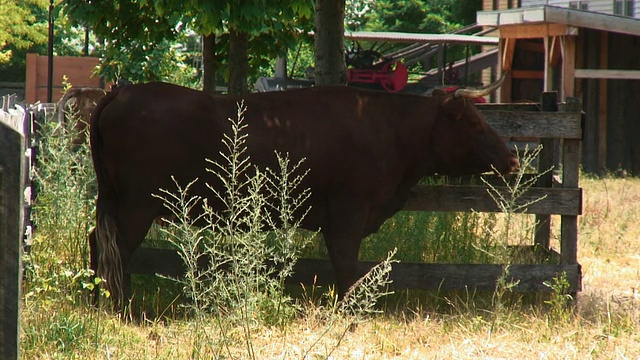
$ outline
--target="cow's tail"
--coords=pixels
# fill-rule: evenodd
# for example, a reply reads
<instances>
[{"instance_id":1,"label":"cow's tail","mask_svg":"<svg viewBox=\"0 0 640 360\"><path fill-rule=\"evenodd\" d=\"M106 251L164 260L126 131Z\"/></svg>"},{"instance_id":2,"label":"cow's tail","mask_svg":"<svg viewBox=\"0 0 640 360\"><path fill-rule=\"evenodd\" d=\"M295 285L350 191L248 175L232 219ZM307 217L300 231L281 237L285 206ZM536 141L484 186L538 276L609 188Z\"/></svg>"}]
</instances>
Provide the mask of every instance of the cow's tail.
<instances>
[{"instance_id":1,"label":"cow's tail","mask_svg":"<svg viewBox=\"0 0 640 360\"><path fill-rule=\"evenodd\" d=\"M115 219L118 199L107 172L104 154L104 145L99 126L100 116L105 107L116 97L118 89L107 94L97 105L90 118L90 141L91 151L98 187L98 197L96 209L95 245L97 249L97 264L92 264L92 268L97 269L97 276L107 281L104 288L110 292L111 298L118 302L123 301L123 266L117 242L118 231L116 226Z\"/></svg>"},{"instance_id":2,"label":"cow's tail","mask_svg":"<svg viewBox=\"0 0 640 360\"><path fill-rule=\"evenodd\" d=\"M95 231L96 243L98 251L97 275L105 281L104 289L109 291L110 297L118 303L122 303L124 299L123 284L123 266L116 241L117 235L117 230L114 219L110 215L103 212L98 212Z\"/></svg>"}]
</instances>

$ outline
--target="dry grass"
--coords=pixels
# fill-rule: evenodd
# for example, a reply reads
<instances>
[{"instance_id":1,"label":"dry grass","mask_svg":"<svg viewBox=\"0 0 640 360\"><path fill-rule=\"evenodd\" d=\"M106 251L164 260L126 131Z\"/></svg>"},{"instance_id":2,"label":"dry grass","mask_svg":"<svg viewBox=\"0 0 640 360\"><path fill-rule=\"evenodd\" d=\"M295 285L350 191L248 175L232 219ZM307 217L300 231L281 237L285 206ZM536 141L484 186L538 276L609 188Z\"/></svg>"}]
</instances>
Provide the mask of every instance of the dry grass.
<instances>
[{"instance_id":1,"label":"dry grass","mask_svg":"<svg viewBox=\"0 0 640 360\"><path fill-rule=\"evenodd\" d=\"M413 300L376 317L349 330L349 320L322 317L319 305L307 304L303 314L284 327L257 327L254 347L256 358L263 359L567 359L640 359L640 179L595 179L583 177L580 182L584 190L584 215L580 217L579 261L583 267L583 290L579 295L576 309L560 318L551 316L551 309L541 301L507 301L503 310L497 312L481 298L458 299L454 296L441 300L449 306L436 308ZM96 329L89 329L72 351L61 351L59 346L49 344L43 334L42 345L23 349L22 358L64 359L69 358L94 359L193 359L193 324L185 320L166 319L144 320L135 324L124 324L112 315L91 310L75 310L68 314L57 314L55 305L26 303L23 312L23 328L50 317L93 317ZM244 349L240 346L221 353L223 358L245 358ZM214 319L201 325L216 343Z\"/></svg>"}]
</instances>

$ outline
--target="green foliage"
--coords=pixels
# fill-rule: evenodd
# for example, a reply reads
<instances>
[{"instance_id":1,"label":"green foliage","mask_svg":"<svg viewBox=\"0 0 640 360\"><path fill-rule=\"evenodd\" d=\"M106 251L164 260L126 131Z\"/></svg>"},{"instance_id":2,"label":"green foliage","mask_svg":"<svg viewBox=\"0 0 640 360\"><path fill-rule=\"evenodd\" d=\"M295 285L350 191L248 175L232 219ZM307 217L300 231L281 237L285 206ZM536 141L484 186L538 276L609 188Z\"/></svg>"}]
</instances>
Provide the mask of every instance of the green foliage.
<instances>
[{"instance_id":1,"label":"green foliage","mask_svg":"<svg viewBox=\"0 0 640 360\"><path fill-rule=\"evenodd\" d=\"M29 319L22 322L21 349L27 358L36 358L45 349L53 354L53 358L68 358L70 354L81 351L92 343L100 329L99 314L83 314L76 310L87 305L92 291L102 280L94 277L93 272L88 269L88 233L93 224L95 199L94 178L87 142L79 144L74 142L78 134L74 131L75 119L71 118L67 124L60 124L46 117L38 123L38 155L35 170L35 185L37 195L33 208L33 216L36 230L30 252L23 257L25 279L23 291L23 318ZM108 297L108 293L101 291L101 296Z\"/></svg>"},{"instance_id":2,"label":"green foliage","mask_svg":"<svg viewBox=\"0 0 640 360\"><path fill-rule=\"evenodd\" d=\"M442 12L447 9L433 9L431 5L425 0L402 0L400 1L380 1L376 3L376 10L367 23L367 28L372 31L390 31L407 32L430 33L441 33L448 32L459 26L446 20L447 14Z\"/></svg>"},{"instance_id":3,"label":"green foliage","mask_svg":"<svg viewBox=\"0 0 640 360\"><path fill-rule=\"evenodd\" d=\"M93 273L88 268L89 249L87 239L95 214L95 189L93 185L95 178L89 154L88 142L77 144L77 133L74 129L75 121L72 116L67 124L61 124L46 118L39 123L39 137L37 163L35 167L35 186L37 193L32 214L37 231L30 252L25 258L24 264L28 281L25 289L26 299L42 297L52 299L62 298L73 303L83 300L101 279L93 280Z\"/></svg>"},{"instance_id":4,"label":"green foliage","mask_svg":"<svg viewBox=\"0 0 640 360\"><path fill-rule=\"evenodd\" d=\"M26 74L26 54L30 52L40 54L47 54L48 36L49 0L1 0L0 5L0 78L6 81L23 82ZM84 54L85 40L85 29L71 24L62 10L62 0L55 0L53 9L54 27L54 55L77 56ZM90 55L96 45L94 36L89 37L88 51Z\"/></svg>"},{"instance_id":5,"label":"green foliage","mask_svg":"<svg viewBox=\"0 0 640 360\"><path fill-rule=\"evenodd\" d=\"M96 36L102 39L101 54L102 60L99 74L112 81L123 78L136 82L158 81L162 80L185 84L194 83L188 79L190 71L185 64L183 55L176 43L186 40L180 37L184 28L177 14L158 10L150 1L88 2L80 0L69 0L65 2L64 12L74 25L90 28Z\"/></svg>"},{"instance_id":6,"label":"green foliage","mask_svg":"<svg viewBox=\"0 0 640 360\"><path fill-rule=\"evenodd\" d=\"M347 2L345 17L346 28L353 31L359 30L374 31L391 31L425 33L445 33L466 25L476 22L476 11L481 10L482 6L481 0L463 1L451 0L351 0Z\"/></svg>"},{"instance_id":7,"label":"green foliage","mask_svg":"<svg viewBox=\"0 0 640 360\"><path fill-rule=\"evenodd\" d=\"M512 239L513 235L511 229L515 228L515 221L520 217L519 213L525 212L528 207L546 198L546 195L529 201L522 201L522 196L543 176L553 170L553 168L545 169L530 177L526 177L526 172L528 169L535 168L534 164L539 155L542 150L541 144L534 149L530 151L527 145L519 159L520 166L511 182L503 175L498 176L507 191L502 191L493 185L483 180L488 189L489 194L493 200L500 209L505 218L504 231L501 237L507 244ZM525 232L520 228L520 236L518 244L525 243L527 235L533 233L536 223L524 227Z\"/></svg>"},{"instance_id":8,"label":"green foliage","mask_svg":"<svg viewBox=\"0 0 640 360\"><path fill-rule=\"evenodd\" d=\"M545 281L543 284L547 287L552 290L551 298L545 301L546 304L550 306L549 321L557 321L566 322L570 319L572 312L571 304L574 300L569 291L571 287L567 277L566 272L563 272L551 280L553 281Z\"/></svg>"},{"instance_id":9,"label":"green foliage","mask_svg":"<svg viewBox=\"0 0 640 360\"><path fill-rule=\"evenodd\" d=\"M90 322L95 320L95 319L72 310L71 308L67 308L65 312L49 312L54 309L40 308L40 316L47 316L46 320L26 324L23 328L22 349L27 356L32 353L37 353L33 350L47 348L51 352L60 356L52 358L69 358L69 356L83 350L84 347L90 347L91 342L95 329L95 325Z\"/></svg>"},{"instance_id":10,"label":"green foliage","mask_svg":"<svg viewBox=\"0 0 640 360\"><path fill-rule=\"evenodd\" d=\"M16 49L26 49L35 44L42 44L46 42L47 26L46 18L38 17L37 14L41 14L47 7L49 1L43 0L0 0L0 64L9 62L12 58L12 52Z\"/></svg>"},{"instance_id":11,"label":"green foliage","mask_svg":"<svg viewBox=\"0 0 640 360\"><path fill-rule=\"evenodd\" d=\"M136 82L162 80L191 85L197 84L197 80L189 79L195 75L186 53L182 55L176 44L185 43L187 35L195 31L198 35L217 34L216 54L202 54L215 57L223 74L228 74L227 68L235 65L228 62L228 34L230 30L244 32L250 34L250 80L254 80L266 67L270 60L294 47L296 39L302 27L305 31L309 29L312 5L309 1L299 0L294 2L278 1L245 0L180 2L163 0L145 1L94 2L90 3L83 0L67 0L65 10L75 24L91 27L95 34L104 41L103 60L99 73L112 80L120 76Z\"/></svg>"},{"instance_id":12,"label":"green foliage","mask_svg":"<svg viewBox=\"0 0 640 360\"><path fill-rule=\"evenodd\" d=\"M73 117L64 125L47 119L39 123L37 163L35 169L35 186L37 195L33 209L33 216L40 240L37 244L43 247L40 251L46 252L54 248L58 258L77 269L87 268L88 250L87 238L94 216L96 190L93 185L95 177L89 153L88 139L84 136L85 142L81 144L74 143L78 137L78 133L74 130L75 121ZM69 113L73 113L73 109L68 109Z\"/></svg>"},{"instance_id":13,"label":"green foliage","mask_svg":"<svg viewBox=\"0 0 640 360\"><path fill-rule=\"evenodd\" d=\"M376 260L380 258L380 252L392 244L398 249L397 258L407 262L456 263L481 263L492 262L487 253L495 245L490 236L491 222L496 216L474 213L412 212L402 212L398 213L384 223L378 232L369 236L363 243L361 250L361 259ZM482 248L486 251L477 251Z\"/></svg>"}]
</instances>

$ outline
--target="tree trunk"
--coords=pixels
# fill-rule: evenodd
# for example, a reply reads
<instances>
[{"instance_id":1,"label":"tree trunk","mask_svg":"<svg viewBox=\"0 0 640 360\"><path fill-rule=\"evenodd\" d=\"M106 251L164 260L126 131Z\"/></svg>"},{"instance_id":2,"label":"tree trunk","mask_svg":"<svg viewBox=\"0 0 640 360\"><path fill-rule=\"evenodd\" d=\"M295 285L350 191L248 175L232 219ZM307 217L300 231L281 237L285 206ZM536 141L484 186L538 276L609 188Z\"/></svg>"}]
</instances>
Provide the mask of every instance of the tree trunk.
<instances>
[{"instance_id":1,"label":"tree trunk","mask_svg":"<svg viewBox=\"0 0 640 360\"><path fill-rule=\"evenodd\" d=\"M249 37L247 33L238 31L231 29L229 36L230 41L229 46L229 70L228 93L238 95L247 94L248 92L247 80L248 74L248 41Z\"/></svg>"},{"instance_id":2,"label":"tree trunk","mask_svg":"<svg viewBox=\"0 0 640 360\"><path fill-rule=\"evenodd\" d=\"M344 22L345 0L317 0L315 12L315 81L316 85L342 85L346 84L346 70L344 46Z\"/></svg>"},{"instance_id":3,"label":"tree trunk","mask_svg":"<svg viewBox=\"0 0 640 360\"><path fill-rule=\"evenodd\" d=\"M212 94L216 93L216 74L217 70L216 51L215 43L216 39L215 33L212 33L207 35L203 35L202 65L203 69L203 91Z\"/></svg>"}]
</instances>

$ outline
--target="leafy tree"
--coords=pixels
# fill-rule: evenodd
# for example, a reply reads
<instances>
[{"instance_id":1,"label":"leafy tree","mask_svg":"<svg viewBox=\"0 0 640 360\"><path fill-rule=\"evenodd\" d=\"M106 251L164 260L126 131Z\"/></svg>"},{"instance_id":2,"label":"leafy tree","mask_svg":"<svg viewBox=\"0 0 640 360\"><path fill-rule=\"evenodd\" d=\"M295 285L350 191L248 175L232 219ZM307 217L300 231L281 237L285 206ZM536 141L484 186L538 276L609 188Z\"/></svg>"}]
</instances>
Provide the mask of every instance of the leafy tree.
<instances>
[{"instance_id":1,"label":"leafy tree","mask_svg":"<svg viewBox=\"0 0 640 360\"><path fill-rule=\"evenodd\" d=\"M48 34L49 0L0 0L0 78L4 81L22 82L25 78L26 70L26 53L31 52L42 54L47 54ZM83 55L85 33L84 29L72 26L60 11L62 0L55 0L53 9L54 25L54 54L72 56Z\"/></svg>"},{"instance_id":2,"label":"leafy tree","mask_svg":"<svg viewBox=\"0 0 640 360\"><path fill-rule=\"evenodd\" d=\"M367 30L374 31L390 31L424 33L444 33L455 29L459 25L451 23L447 20L450 10L448 6L437 6L426 0L389 0L383 1L379 0L376 4L375 11L372 15L367 23Z\"/></svg>"},{"instance_id":3,"label":"leafy tree","mask_svg":"<svg viewBox=\"0 0 640 360\"><path fill-rule=\"evenodd\" d=\"M139 81L154 80L164 73L158 69L158 61L163 60L161 56L151 56L155 52L165 56L164 60L173 59L173 63L180 63L180 59L169 50L176 50L172 45L189 29L203 37L203 55L205 90L210 92L215 86L219 65L228 63L228 72L223 72L229 79L230 92L242 93L247 91L247 78L250 73L250 64L254 65L266 56L285 53L292 45L296 26L303 23L298 19L312 16L309 0L284 1L250 0L230 0L218 1L194 0L186 3L169 0L138 1L134 0L122 0L110 2L98 2L87 0L67 0L68 12L77 22L84 25L95 24L93 29L106 45L105 56L107 66L119 66L120 72L127 71L123 65L139 64L140 69L132 78ZM259 45L253 46L249 44L258 41ZM247 54L250 47L253 54ZM167 73L176 73L173 69Z\"/></svg>"},{"instance_id":4,"label":"leafy tree","mask_svg":"<svg viewBox=\"0 0 640 360\"><path fill-rule=\"evenodd\" d=\"M26 52L31 48L38 45L44 46L47 41L48 26L47 17L40 16L38 15L47 14L46 10L49 2L45 0L0 0L0 77L5 81L12 81L17 82L24 81L24 77L26 73Z\"/></svg>"},{"instance_id":5,"label":"leafy tree","mask_svg":"<svg viewBox=\"0 0 640 360\"><path fill-rule=\"evenodd\" d=\"M124 78L134 81L153 81L164 80L183 71L181 54L174 45L178 40L184 25L179 23L180 18L174 15L160 12L150 2L125 0L111 1L66 0L64 12L71 19L73 24L90 28L100 40L102 61L100 74L113 81L119 78Z\"/></svg>"},{"instance_id":6,"label":"leafy tree","mask_svg":"<svg viewBox=\"0 0 640 360\"><path fill-rule=\"evenodd\" d=\"M47 21L36 17L36 13L46 8L49 3L45 0L0 0L0 63L5 63L10 62L14 49L26 49L35 44L42 44L46 42L47 27L48 25Z\"/></svg>"},{"instance_id":7,"label":"leafy tree","mask_svg":"<svg viewBox=\"0 0 640 360\"><path fill-rule=\"evenodd\" d=\"M434 3L438 4L442 7L447 7L447 21L465 26L476 22L476 12L482 10L482 0L467 0L463 1L455 0L430 0Z\"/></svg>"}]
</instances>

